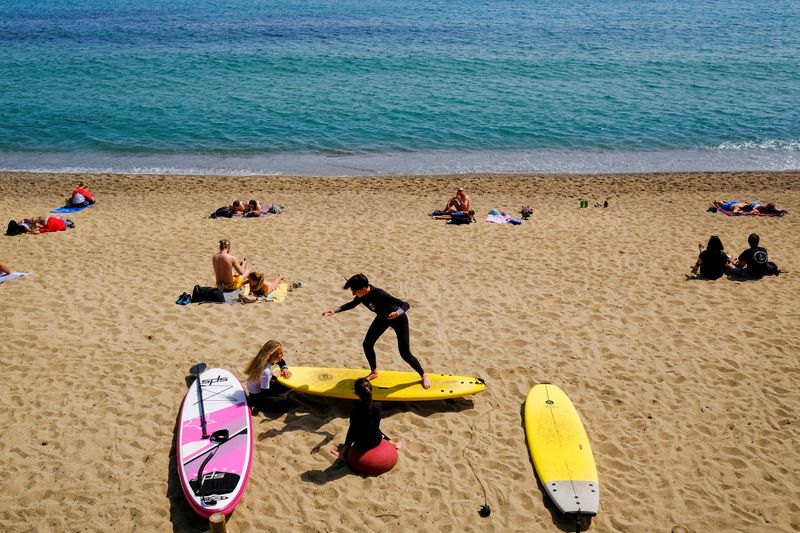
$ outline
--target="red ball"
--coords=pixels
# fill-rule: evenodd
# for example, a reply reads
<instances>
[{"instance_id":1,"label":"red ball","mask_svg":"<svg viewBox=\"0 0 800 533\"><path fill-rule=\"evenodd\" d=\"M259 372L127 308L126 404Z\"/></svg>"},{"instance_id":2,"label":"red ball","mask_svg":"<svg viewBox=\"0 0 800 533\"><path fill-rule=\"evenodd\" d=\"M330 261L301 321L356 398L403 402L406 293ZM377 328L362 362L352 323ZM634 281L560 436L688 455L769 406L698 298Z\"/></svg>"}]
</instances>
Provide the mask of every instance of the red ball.
<instances>
[{"instance_id":1,"label":"red ball","mask_svg":"<svg viewBox=\"0 0 800 533\"><path fill-rule=\"evenodd\" d=\"M359 473L369 475L378 475L389 471L394 467L398 459L398 452L395 446L389 441L382 439L379 445L369 450L362 452L351 446L348 452L348 461L350 468Z\"/></svg>"}]
</instances>

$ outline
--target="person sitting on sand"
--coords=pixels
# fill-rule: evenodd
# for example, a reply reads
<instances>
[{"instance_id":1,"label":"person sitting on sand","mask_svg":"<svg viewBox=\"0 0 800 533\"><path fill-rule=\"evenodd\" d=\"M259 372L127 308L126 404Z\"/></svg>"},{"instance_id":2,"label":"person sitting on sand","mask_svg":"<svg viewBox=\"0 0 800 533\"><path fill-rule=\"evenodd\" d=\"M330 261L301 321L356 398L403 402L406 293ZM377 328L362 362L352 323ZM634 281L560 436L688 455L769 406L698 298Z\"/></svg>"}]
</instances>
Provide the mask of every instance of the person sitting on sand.
<instances>
[{"instance_id":1,"label":"person sitting on sand","mask_svg":"<svg viewBox=\"0 0 800 533\"><path fill-rule=\"evenodd\" d=\"M266 296L276 289L278 286L284 279L284 275L279 275L270 282L264 280L264 274L260 272L249 272L246 283L249 287L249 293L241 295L239 299L244 303L252 303L257 301L259 297Z\"/></svg>"},{"instance_id":2,"label":"person sitting on sand","mask_svg":"<svg viewBox=\"0 0 800 533\"><path fill-rule=\"evenodd\" d=\"M742 278L753 279L761 279L767 271L768 257L767 249L759 246L760 239L759 235L753 233L748 236L749 248L741 253L731 269L731 275Z\"/></svg>"},{"instance_id":3,"label":"person sitting on sand","mask_svg":"<svg viewBox=\"0 0 800 533\"><path fill-rule=\"evenodd\" d=\"M248 392L248 402L251 408L263 408L269 401L290 390L277 381L276 375L289 379L292 375L284 360L284 347L278 340L268 340L247 365L244 371L247 377L245 384ZM279 371L275 372L273 365L278 365Z\"/></svg>"},{"instance_id":4,"label":"person sitting on sand","mask_svg":"<svg viewBox=\"0 0 800 533\"><path fill-rule=\"evenodd\" d=\"M715 280L720 278L727 272L731 270L730 256L724 251L724 247L719 237L713 234L709 239L706 249L704 250L702 244L697 244L700 251L699 256L695 264L691 268L692 273L697 273L699 268L700 275L706 279Z\"/></svg>"},{"instance_id":5,"label":"person sitting on sand","mask_svg":"<svg viewBox=\"0 0 800 533\"><path fill-rule=\"evenodd\" d=\"M350 412L350 423L343 447L338 451L333 452L341 460L347 461L348 453L352 446L360 452L365 452L374 448L386 441L393 445L398 451L402 449L403 441L394 442L380 430L380 424L382 417L382 409L380 403L372 401L372 386L367 378L359 378L355 383L354 390L359 399L357 404Z\"/></svg>"},{"instance_id":6,"label":"person sitting on sand","mask_svg":"<svg viewBox=\"0 0 800 533\"><path fill-rule=\"evenodd\" d=\"M450 198L443 210L446 213L450 212L450 213L459 211L462 212L466 212L470 211L471 201L470 197L465 192L463 188L458 188L454 197Z\"/></svg>"},{"instance_id":7,"label":"person sitting on sand","mask_svg":"<svg viewBox=\"0 0 800 533\"><path fill-rule=\"evenodd\" d=\"M337 313L355 308L358 304L363 304L377 315L369 328L362 345L363 349L371 370L365 379L372 380L378 376L374 346L376 342L387 329L392 328L397 336L398 346L402 359L408 363L422 377L422 384L425 389L430 388L431 384L420 363L410 350L409 331L409 324L406 312L411 308L409 304L391 295L382 289L370 285L367 277L363 274L357 274L348 279L343 288L350 289L354 297L352 301L333 309L328 309L323 312L323 316L331 316Z\"/></svg>"},{"instance_id":8,"label":"person sitting on sand","mask_svg":"<svg viewBox=\"0 0 800 533\"><path fill-rule=\"evenodd\" d=\"M262 209L261 203L254 199L251 199L245 207L244 212L244 217L258 217L261 215Z\"/></svg>"},{"instance_id":9,"label":"person sitting on sand","mask_svg":"<svg viewBox=\"0 0 800 533\"><path fill-rule=\"evenodd\" d=\"M220 251L212 257L212 263L215 274L216 284L224 290L229 291L237 289L241 287L250 271L245 258L241 263L230 253L231 244L229 240L224 239L219 241L219 245Z\"/></svg>"},{"instance_id":10,"label":"person sitting on sand","mask_svg":"<svg viewBox=\"0 0 800 533\"><path fill-rule=\"evenodd\" d=\"M83 182L80 182L78 186L72 192L66 203L66 207L85 207L95 203L93 196Z\"/></svg>"}]
</instances>

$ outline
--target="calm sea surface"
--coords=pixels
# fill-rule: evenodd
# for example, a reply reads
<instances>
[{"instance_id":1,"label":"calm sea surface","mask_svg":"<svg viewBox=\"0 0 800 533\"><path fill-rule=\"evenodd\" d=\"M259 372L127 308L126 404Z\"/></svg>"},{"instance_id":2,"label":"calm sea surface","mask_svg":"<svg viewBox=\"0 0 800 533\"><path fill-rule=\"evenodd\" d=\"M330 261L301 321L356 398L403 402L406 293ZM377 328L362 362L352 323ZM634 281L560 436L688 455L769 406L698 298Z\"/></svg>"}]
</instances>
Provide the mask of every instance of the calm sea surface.
<instances>
[{"instance_id":1,"label":"calm sea surface","mask_svg":"<svg viewBox=\"0 0 800 533\"><path fill-rule=\"evenodd\" d=\"M64 0L58 1L0 0L0 169L81 171L86 170L347 175L481 171L600 172L677 170L800 169L800 1L544 0L263 0Z\"/></svg>"}]
</instances>

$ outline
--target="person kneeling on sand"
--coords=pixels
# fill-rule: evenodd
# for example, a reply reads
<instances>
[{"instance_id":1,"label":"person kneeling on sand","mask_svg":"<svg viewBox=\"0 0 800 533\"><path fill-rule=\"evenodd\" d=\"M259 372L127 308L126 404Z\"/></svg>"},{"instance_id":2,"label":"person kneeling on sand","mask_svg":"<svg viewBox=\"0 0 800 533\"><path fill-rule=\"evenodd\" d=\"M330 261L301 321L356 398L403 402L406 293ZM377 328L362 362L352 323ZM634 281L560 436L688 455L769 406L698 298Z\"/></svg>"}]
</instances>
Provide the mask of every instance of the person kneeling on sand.
<instances>
[{"instance_id":1,"label":"person kneeling on sand","mask_svg":"<svg viewBox=\"0 0 800 533\"><path fill-rule=\"evenodd\" d=\"M291 374L284 360L284 347L278 340L268 340L246 366L244 373L248 376L245 383L248 393L248 402L251 408L263 408L272 402L273 406L278 396L290 390L278 382L276 376L278 375L287 379L291 378ZM273 365L278 365L279 369L276 373Z\"/></svg>"},{"instance_id":2,"label":"person kneeling on sand","mask_svg":"<svg viewBox=\"0 0 800 533\"><path fill-rule=\"evenodd\" d=\"M66 207L84 207L95 203L93 196L82 181L72 192L66 203Z\"/></svg>"},{"instance_id":3,"label":"person kneeling on sand","mask_svg":"<svg viewBox=\"0 0 800 533\"><path fill-rule=\"evenodd\" d=\"M353 447L360 452L365 452L381 445L383 441L387 441L399 451L403 445L403 440L394 442L380 430L380 424L382 417L382 408L379 402L374 402L372 398L372 386L367 378L359 378L355 383L354 390L359 399L357 404L350 412L350 423L343 448L337 451L332 451L340 460L347 461L349 449Z\"/></svg>"},{"instance_id":4,"label":"person kneeling on sand","mask_svg":"<svg viewBox=\"0 0 800 533\"><path fill-rule=\"evenodd\" d=\"M249 293L241 295L239 300L244 303L252 303L257 301L259 297L266 296L276 289L284 279L284 275L279 275L270 282L264 280L264 274L260 272L250 272L245 283L249 289Z\"/></svg>"},{"instance_id":5,"label":"person kneeling on sand","mask_svg":"<svg viewBox=\"0 0 800 533\"><path fill-rule=\"evenodd\" d=\"M217 285L227 291L238 289L242 286L250 271L245 258L241 263L230 253L231 244L229 240L225 239L219 241L219 245L220 251L212 257L212 263L215 275Z\"/></svg>"}]
</instances>

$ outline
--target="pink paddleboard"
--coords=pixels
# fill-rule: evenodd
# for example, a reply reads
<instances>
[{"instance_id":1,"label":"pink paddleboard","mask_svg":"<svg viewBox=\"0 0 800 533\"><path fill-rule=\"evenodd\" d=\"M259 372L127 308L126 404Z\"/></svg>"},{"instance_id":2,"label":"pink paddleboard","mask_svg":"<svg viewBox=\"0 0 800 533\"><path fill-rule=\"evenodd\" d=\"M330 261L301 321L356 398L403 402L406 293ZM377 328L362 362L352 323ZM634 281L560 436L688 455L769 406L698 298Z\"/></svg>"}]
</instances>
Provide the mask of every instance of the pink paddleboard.
<instances>
[{"instance_id":1,"label":"pink paddleboard","mask_svg":"<svg viewBox=\"0 0 800 533\"><path fill-rule=\"evenodd\" d=\"M200 515L206 518L215 513L229 515L240 501L248 481L251 468L253 443L251 413L246 403L245 393L238 379L225 369L208 369L199 376L188 390L183 402L179 419L177 454L177 465L182 489L192 508ZM203 437L198 392L202 384L203 407L206 423L206 437ZM202 468L202 477L197 478Z\"/></svg>"}]
</instances>

